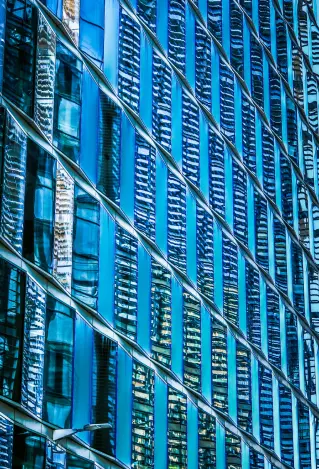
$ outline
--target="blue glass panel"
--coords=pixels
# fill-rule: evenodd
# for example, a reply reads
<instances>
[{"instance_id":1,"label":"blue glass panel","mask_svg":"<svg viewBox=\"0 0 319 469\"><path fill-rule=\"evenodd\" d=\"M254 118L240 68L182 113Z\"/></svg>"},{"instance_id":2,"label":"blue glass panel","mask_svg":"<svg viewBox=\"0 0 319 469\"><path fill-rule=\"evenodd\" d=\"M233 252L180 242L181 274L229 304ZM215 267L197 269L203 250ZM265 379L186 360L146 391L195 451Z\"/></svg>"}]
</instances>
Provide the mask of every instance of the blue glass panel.
<instances>
[{"instance_id":1,"label":"blue glass panel","mask_svg":"<svg viewBox=\"0 0 319 469\"><path fill-rule=\"evenodd\" d=\"M111 85L116 89L118 85L118 42L119 20L119 4L118 0L105 0L105 20L104 25L105 29L104 38L104 72Z\"/></svg>"},{"instance_id":2,"label":"blue glass panel","mask_svg":"<svg viewBox=\"0 0 319 469\"><path fill-rule=\"evenodd\" d=\"M115 251L115 223L103 207L101 207L100 218L100 235L99 258L99 266L100 286L98 302L98 311L107 321L113 324L114 317L114 293Z\"/></svg>"},{"instance_id":3,"label":"blue glass panel","mask_svg":"<svg viewBox=\"0 0 319 469\"><path fill-rule=\"evenodd\" d=\"M134 128L127 117L123 115L121 125L121 149L120 172L121 189L120 194L120 206L127 216L133 221L134 219L134 175L135 171L134 164L135 132Z\"/></svg>"},{"instance_id":4,"label":"blue glass panel","mask_svg":"<svg viewBox=\"0 0 319 469\"><path fill-rule=\"evenodd\" d=\"M172 278L172 369L175 374L182 380L183 374L183 294L182 287L175 278Z\"/></svg>"},{"instance_id":5,"label":"blue glass panel","mask_svg":"<svg viewBox=\"0 0 319 469\"><path fill-rule=\"evenodd\" d=\"M199 451L198 444L198 410L196 406L188 399L187 406L187 452L188 454L187 469L198 469L198 449Z\"/></svg>"},{"instance_id":6,"label":"blue glass panel","mask_svg":"<svg viewBox=\"0 0 319 469\"><path fill-rule=\"evenodd\" d=\"M116 439L116 456L120 461L129 466L131 465L131 443L132 421L132 358L121 348L118 349L118 367L117 390L117 416Z\"/></svg>"},{"instance_id":7,"label":"blue glass panel","mask_svg":"<svg viewBox=\"0 0 319 469\"><path fill-rule=\"evenodd\" d=\"M150 43L147 39L144 33L141 32L141 47L140 80L141 84L140 91L140 117L146 126L150 131L152 128L152 67L153 51L152 47Z\"/></svg>"},{"instance_id":8,"label":"blue glass panel","mask_svg":"<svg viewBox=\"0 0 319 469\"><path fill-rule=\"evenodd\" d=\"M81 428L91 422L91 396L92 388L91 384L93 357L93 329L77 314L75 324L74 355L73 395L72 423L74 428ZM87 443L90 443L90 432L82 432L78 436Z\"/></svg>"},{"instance_id":9,"label":"blue glass panel","mask_svg":"<svg viewBox=\"0 0 319 469\"><path fill-rule=\"evenodd\" d=\"M82 95L81 118L81 137L80 160L80 166L94 185L97 181L97 163L98 141L99 117L99 105L98 107L99 91L98 86L86 68L84 67L82 83Z\"/></svg>"},{"instance_id":10,"label":"blue glass panel","mask_svg":"<svg viewBox=\"0 0 319 469\"><path fill-rule=\"evenodd\" d=\"M167 465L167 431L168 427L167 416L168 399L167 384L160 379L158 375L155 375L155 390L154 427L154 440L155 445L154 452L154 457L155 467L166 469Z\"/></svg>"},{"instance_id":11,"label":"blue glass panel","mask_svg":"<svg viewBox=\"0 0 319 469\"><path fill-rule=\"evenodd\" d=\"M82 0L80 3L80 24L79 45L80 49L93 59L100 67L103 60L104 24L104 0L96 2L94 9L90 0ZM85 121L88 122L89 118Z\"/></svg>"},{"instance_id":12,"label":"blue glass panel","mask_svg":"<svg viewBox=\"0 0 319 469\"><path fill-rule=\"evenodd\" d=\"M137 342L146 352L150 353L151 321L151 258L148 252L140 245L138 247L138 313L137 336Z\"/></svg>"},{"instance_id":13,"label":"blue glass panel","mask_svg":"<svg viewBox=\"0 0 319 469\"><path fill-rule=\"evenodd\" d=\"M2 414L0 414L0 464L3 469L12 469L12 463L13 441L13 423L9 420Z\"/></svg>"}]
</instances>

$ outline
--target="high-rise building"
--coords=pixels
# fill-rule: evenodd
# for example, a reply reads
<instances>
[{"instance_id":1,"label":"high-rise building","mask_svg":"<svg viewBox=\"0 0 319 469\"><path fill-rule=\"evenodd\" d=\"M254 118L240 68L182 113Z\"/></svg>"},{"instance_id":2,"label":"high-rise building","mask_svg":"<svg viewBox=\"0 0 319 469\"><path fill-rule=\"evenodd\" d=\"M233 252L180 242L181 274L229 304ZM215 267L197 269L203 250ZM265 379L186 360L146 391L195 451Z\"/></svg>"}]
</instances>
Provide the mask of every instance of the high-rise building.
<instances>
[{"instance_id":1,"label":"high-rise building","mask_svg":"<svg viewBox=\"0 0 319 469\"><path fill-rule=\"evenodd\" d=\"M0 0L0 469L92 469L96 468L215 469L319 468L319 142L318 119L319 75L319 2L313 0Z\"/></svg>"}]
</instances>

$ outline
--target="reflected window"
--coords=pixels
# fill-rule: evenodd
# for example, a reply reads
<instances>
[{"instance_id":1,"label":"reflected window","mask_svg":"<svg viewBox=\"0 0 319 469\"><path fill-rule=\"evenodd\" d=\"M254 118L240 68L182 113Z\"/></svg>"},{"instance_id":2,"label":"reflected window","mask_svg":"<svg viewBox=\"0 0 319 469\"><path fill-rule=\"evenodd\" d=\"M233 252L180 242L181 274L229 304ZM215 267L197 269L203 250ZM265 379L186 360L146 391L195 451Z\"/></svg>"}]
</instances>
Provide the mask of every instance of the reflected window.
<instances>
[{"instance_id":1,"label":"reflected window","mask_svg":"<svg viewBox=\"0 0 319 469\"><path fill-rule=\"evenodd\" d=\"M237 325L238 321L238 250L236 244L223 233L223 278L224 314L231 322Z\"/></svg>"},{"instance_id":2,"label":"reflected window","mask_svg":"<svg viewBox=\"0 0 319 469\"><path fill-rule=\"evenodd\" d=\"M73 53L63 46L61 42L57 41L56 60L55 104L54 115L54 144L73 161L78 162L79 155L80 135L81 94L82 70L82 63Z\"/></svg>"},{"instance_id":3,"label":"reflected window","mask_svg":"<svg viewBox=\"0 0 319 469\"><path fill-rule=\"evenodd\" d=\"M184 384L200 393L201 389L201 302L184 290L183 295L184 316L183 323L184 333L183 348L184 362L183 366L184 372Z\"/></svg>"},{"instance_id":4,"label":"reflected window","mask_svg":"<svg viewBox=\"0 0 319 469\"><path fill-rule=\"evenodd\" d=\"M251 432L252 428L252 407L251 384L251 359L249 350L244 347L241 343L237 342L236 347L236 357L237 379L237 417L238 425L247 432Z\"/></svg>"},{"instance_id":5,"label":"reflected window","mask_svg":"<svg viewBox=\"0 0 319 469\"><path fill-rule=\"evenodd\" d=\"M170 387L168 387L168 469L181 469L187 467L187 397Z\"/></svg>"},{"instance_id":6,"label":"reflected window","mask_svg":"<svg viewBox=\"0 0 319 469\"><path fill-rule=\"evenodd\" d=\"M97 450L112 456L115 456L116 414L116 387L117 365L117 344L108 338L102 335L98 332L94 331L93 365L92 380L92 423L107 423L111 424L111 428L98 430L91 433L91 446Z\"/></svg>"},{"instance_id":7,"label":"reflected window","mask_svg":"<svg viewBox=\"0 0 319 469\"><path fill-rule=\"evenodd\" d=\"M43 418L51 423L60 427L71 428L72 387L73 371L74 318L74 312L67 306L50 296L47 297L46 316L45 357L44 380L44 389Z\"/></svg>"},{"instance_id":8,"label":"reflected window","mask_svg":"<svg viewBox=\"0 0 319 469\"><path fill-rule=\"evenodd\" d=\"M287 357L288 373L288 377L292 382L295 386L299 387L299 372L298 341L298 328L297 323L298 323L296 315L287 308L285 308L286 330Z\"/></svg>"},{"instance_id":9,"label":"reflected window","mask_svg":"<svg viewBox=\"0 0 319 469\"><path fill-rule=\"evenodd\" d=\"M210 164L209 173L209 202L212 207L220 216L225 217L225 178L224 155L224 142L209 126L209 160Z\"/></svg>"},{"instance_id":10,"label":"reflected window","mask_svg":"<svg viewBox=\"0 0 319 469\"><path fill-rule=\"evenodd\" d=\"M214 225L214 219L198 202L196 207L197 247L197 282L198 288L202 294L213 300L214 294L214 243L213 239Z\"/></svg>"},{"instance_id":11,"label":"reflected window","mask_svg":"<svg viewBox=\"0 0 319 469\"><path fill-rule=\"evenodd\" d=\"M133 360L133 397L132 420L132 458L133 466L144 467L154 467L154 371L138 362Z\"/></svg>"},{"instance_id":12,"label":"reflected window","mask_svg":"<svg viewBox=\"0 0 319 469\"><path fill-rule=\"evenodd\" d=\"M279 383L279 395L280 417L279 421L280 423L281 445L281 453L283 461L293 466L294 456L293 432L292 419L292 404L291 391L283 385L284 384Z\"/></svg>"},{"instance_id":13,"label":"reflected window","mask_svg":"<svg viewBox=\"0 0 319 469\"><path fill-rule=\"evenodd\" d=\"M198 187L199 185L199 172L200 160L199 137L199 108L187 94L182 90L182 134L183 172L186 177Z\"/></svg>"},{"instance_id":14,"label":"reflected window","mask_svg":"<svg viewBox=\"0 0 319 469\"><path fill-rule=\"evenodd\" d=\"M73 258L72 281L72 294L78 299L89 306L96 309L97 305L98 289L99 259L99 241L100 205L94 198L79 187L75 185L75 194L74 205L75 209L74 216L73 243Z\"/></svg>"},{"instance_id":15,"label":"reflected window","mask_svg":"<svg viewBox=\"0 0 319 469\"><path fill-rule=\"evenodd\" d=\"M227 469L241 469L241 439L228 430L225 431L226 445L226 465Z\"/></svg>"},{"instance_id":16,"label":"reflected window","mask_svg":"<svg viewBox=\"0 0 319 469\"><path fill-rule=\"evenodd\" d=\"M208 0L208 6L207 4L208 14L208 28L209 30L218 41L222 44L222 24L223 26L222 19L222 0Z\"/></svg>"},{"instance_id":17,"label":"reflected window","mask_svg":"<svg viewBox=\"0 0 319 469\"><path fill-rule=\"evenodd\" d=\"M255 345L260 348L261 346L261 332L260 309L260 279L259 272L247 261L245 261L246 279L246 304L247 326L247 336L250 341Z\"/></svg>"},{"instance_id":18,"label":"reflected window","mask_svg":"<svg viewBox=\"0 0 319 469\"><path fill-rule=\"evenodd\" d=\"M116 328L132 340L136 340L137 328L137 290L138 274L137 270L138 266L138 241L131 234L118 225L116 225L116 233L115 238L116 242L115 265L115 322Z\"/></svg>"},{"instance_id":19,"label":"reflected window","mask_svg":"<svg viewBox=\"0 0 319 469\"><path fill-rule=\"evenodd\" d=\"M198 440L198 465L199 469L215 469L216 465L216 419L211 415L199 409L198 412L198 433L199 431Z\"/></svg>"},{"instance_id":20,"label":"reflected window","mask_svg":"<svg viewBox=\"0 0 319 469\"><path fill-rule=\"evenodd\" d=\"M0 257L0 283L1 287L0 292L0 391L2 396L15 401L20 401L21 383L22 341L23 337L24 311L25 283L25 277L19 270Z\"/></svg>"},{"instance_id":21,"label":"reflected window","mask_svg":"<svg viewBox=\"0 0 319 469\"><path fill-rule=\"evenodd\" d=\"M13 449L13 431L14 427L12 422L9 419L8 420L4 414L0 414L0 461L2 469L12 469Z\"/></svg>"},{"instance_id":22,"label":"reflected window","mask_svg":"<svg viewBox=\"0 0 319 469\"><path fill-rule=\"evenodd\" d=\"M21 427L15 426L14 429L13 452L13 469L42 469L45 467L46 453L46 439L35 434Z\"/></svg>"},{"instance_id":23,"label":"reflected window","mask_svg":"<svg viewBox=\"0 0 319 469\"><path fill-rule=\"evenodd\" d=\"M143 20L152 31L154 33L156 33L156 11L157 3L161 0L138 0L137 3L137 13L139 17Z\"/></svg>"},{"instance_id":24,"label":"reflected window","mask_svg":"<svg viewBox=\"0 0 319 469\"><path fill-rule=\"evenodd\" d=\"M280 328L279 296L273 290L270 286L266 285L267 318L268 334L268 356L269 362L276 366L280 369L281 365L281 351Z\"/></svg>"},{"instance_id":25,"label":"reflected window","mask_svg":"<svg viewBox=\"0 0 319 469\"><path fill-rule=\"evenodd\" d=\"M274 431L273 412L273 408L272 373L269 369L258 363L259 387L259 402L260 424L260 435L261 443L273 450L274 444Z\"/></svg>"},{"instance_id":26,"label":"reflected window","mask_svg":"<svg viewBox=\"0 0 319 469\"><path fill-rule=\"evenodd\" d=\"M309 410L309 408L298 400L298 430L299 448L300 466L304 469L311 469L311 458L310 435Z\"/></svg>"},{"instance_id":27,"label":"reflected window","mask_svg":"<svg viewBox=\"0 0 319 469\"><path fill-rule=\"evenodd\" d=\"M186 52L185 23L185 2L178 0L168 0L168 56L172 63L185 75Z\"/></svg>"},{"instance_id":28,"label":"reflected window","mask_svg":"<svg viewBox=\"0 0 319 469\"><path fill-rule=\"evenodd\" d=\"M248 227L247 204L247 176L245 172L241 170L238 164L233 160L232 163L233 170L232 173L233 195L233 205L234 227L234 233L238 239L244 243L247 247L248 241Z\"/></svg>"},{"instance_id":29,"label":"reflected window","mask_svg":"<svg viewBox=\"0 0 319 469\"><path fill-rule=\"evenodd\" d=\"M196 47L195 54L195 72L196 82L195 87L196 95L200 102L204 105L210 110L211 108L211 80L212 76L211 72L211 39L209 36L199 23L196 20L195 25L195 37L196 42L195 47Z\"/></svg>"},{"instance_id":30,"label":"reflected window","mask_svg":"<svg viewBox=\"0 0 319 469\"><path fill-rule=\"evenodd\" d=\"M33 7L30 0L7 0L6 13L5 45L3 75L3 89L4 95L28 115L32 117L33 113L34 97L34 81L36 42L37 20L37 9Z\"/></svg>"},{"instance_id":31,"label":"reflected window","mask_svg":"<svg viewBox=\"0 0 319 469\"><path fill-rule=\"evenodd\" d=\"M168 208L167 212L168 220L168 258L170 262L181 270L186 274L186 187L173 173L169 171L168 178L168 196L167 200Z\"/></svg>"},{"instance_id":32,"label":"reflected window","mask_svg":"<svg viewBox=\"0 0 319 469\"><path fill-rule=\"evenodd\" d=\"M72 454L68 453L67 452L66 459L66 469L95 469L95 467L94 462L89 461Z\"/></svg>"},{"instance_id":33,"label":"reflected window","mask_svg":"<svg viewBox=\"0 0 319 469\"><path fill-rule=\"evenodd\" d=\"M35 143L29 139L27 146L26 185L25 194L24 226L23 249L23 255L35 264L47 272L52 273L53 269L53 242L54 218L55 206L56 160L50 155Z\"/></svg>"},{"instance_id":34,"label":"reflected window","mask_svg":"<svg viewBox=\"0 0 319 469\"><path fill-rule=\"evenodd\" d=\"M219 410L226 413L228 412L228 372L227 349L227 329L220 323L215 320L213 321L212 340L212 404Z\"/></svg>"},{"instance_id":35,"label":"reflected window","mask_svg":"<svg viewBox=\"0 0 319 469\"><path fill-rule=\"evenodd\" d=\"M114 202L119 205L120 167L120 147L121 125L121 111L100 89L99 94L99 126L98 151L97 188Z\"/></svg>"},{"instance_id":36,"label":"reflected window","mask_svg":"<svg viewBox=\"0 0 319 469\"><path fill-rule=\"evenodd\" d=\"M163 364L169 367L171 366L171 281L171 276L170 272L152 258L151 270L152 268L151 281L151 353L153 358Z\"/></svg>"}]
</instances>

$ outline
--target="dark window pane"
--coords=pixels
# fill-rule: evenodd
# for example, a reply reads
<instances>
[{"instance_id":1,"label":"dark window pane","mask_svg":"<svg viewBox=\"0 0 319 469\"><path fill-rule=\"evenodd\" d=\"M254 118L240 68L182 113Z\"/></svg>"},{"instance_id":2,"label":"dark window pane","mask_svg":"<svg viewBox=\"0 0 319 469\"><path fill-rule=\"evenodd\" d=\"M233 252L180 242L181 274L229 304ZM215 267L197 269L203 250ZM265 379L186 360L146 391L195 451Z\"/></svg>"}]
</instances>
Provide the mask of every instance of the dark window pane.
<instances>
[{"instance_id":1,"label":"dark window pane","mask_svg":"<svg viewBox=\"0 0 319 469\"><path fill-rule=\"evenodd\" d=\"M44 392L43 413L44 419L58 426L66 428L70 428L71 424L71 419L73 365L74 311L51 296L47 296L46 323L45 352Z\"/></svg>"},{"instance_id":2,"label":"dark window pane","mask_svg":"<svg viewBox=\"0 0 319 469\"><path fill-rule=\"evenodd\" d=\"M23 247L23 255L47 272L52 273L53 265L53 233L55 192L56 164L56 160L35 143L29 139L27 147L26 189L25 194L24 228Z\"/></svg>"},{"instance_id":3,"label":"dark window pane","mask_svg":"<svg viewBox=\"0 0 319 469\"><path fill-rule=\"evenodd\" d=\"M152 259L151 298L151 352L154 359L167 366L170 367L171 363L171 273L161 265Z\"/></svg>"},{"instance_id":4,"label":"dark window pane","mask_svg":"<svg viewBox=\"0 0 319 469\"><path fill-rule=\"evenodd\" d=\"M75 188L75 212L73 242L73 258L72 281L72 294L76 297L92 308L97 308L99 262L98 258L99 254L99 239L100 207L98 202L91 196L77 186Z\"/></svg>"},{"instance_id":5,"label":"dark window pane","mask_svg":"<svg viewBox=\"0 0 319 469\"><path fill-rule=\"evenodd\" d=\"M184 384L188 385L191 388L200 393L201 389L201 304L197 299L184 290L183 292L184 314L183 324L184 330L183 352L184 356Z\"/></svg>"},{"instance_id":6,"label":"dark window pane","mask_svg":"<svg viewBox=\"0 0 319 469\"><path fill-rule=\"evenodd\" d=\"M13 469L45 469L45 438L34 434L29 431L15 425L14 430L13 455Z\"/></svg>"},{"instance_id":7,"label":"dark window pane","mask_svg":"<svg viewBox=\"0 0 319 469\"><path fill-rule=\"evenodd\" d=\"M227 430L225 431L226 443L226 465L227 469L241 469L241 442L240 438L235 435L231 432Z\"/></svg>"},{"instance_id":8,"label":"dark window pane","mask_svg":"<svg viewBox=\"0 0 319 469\"><path fill-rule=\"evenodd\" d=\"M169 171L168 180L168 201L167 199L168 207L168 257L169 261L184 272L186 273L186 187L173 173Z\"/></svg>"},{"instance_id":9,"label":"dark window pane","mask_svg":"<svg viewBox=\"0 0 319 469\"><path fill-rule=\"evenodd\" d=\"M242 344L238 342L236 348L237 381L237 415L238 425L247 432L251 432L252 426L252 408L251 385L251 361L250 352Z\"/></svg>"},{"instance_id":10,"label":"dark window pane","mask_svg":"<svg viewBox=\"0 0 319 469\"><path fill-rule=\"evenodd\" d=\"M168 389L168 469L187 468L187 397L170 387Z\"/></svg>"},{"instance_id":11,"label":"dark window pane","mask_svg":"<svg viewBox=\"0 0 319 469\"><path fill-rule=\"evenodd\" d=\"M137 282L138 244L137 239L118 225L116 227L116 242L115 265L115 324L117 329L133 340L136 340L137 326Z\"/></svg>"},{"instance_id":12,"label":"dark window pane","mask_svg":"<svg viewBox=\"0 0 319 469\"><path fill-rule=\"evenodd\" d=\"M132 421L132 458L133 466L137 465L140 467L154 467L154 372L150 369L135 360L133 363L133 398Z\"/></svg>"},{"instance_id":13,"label":"dark window pane","mask_svg":"<svg viewBox=\"0 0 319 469\"><path fill-rule=\"evenodd\" d=\"M212 341L212 403L217 409L226 413L228 412L228 375L227 352L227 329L223 325L216 321L213 322Z\"/></svg>"},{"instance_id":14,"label":"dark window pane","mask_svg":"<svg viewBox=\"0 0 319 469\"><path fill-rule=\"evenodd\" d=\"M202 294L203 294L213 301L214 289L214 244L213 240L214 224L214 220L209 213L198 204L197 203L196 212L197 240L197 282L198 288Z\"/></svg>"},{"instance_id":15,"label":"dark window pane","mask_svg":"<svg viewBox=\"0 0 319 469\"><path fill-rule=\"evenodd\" d=\"M94 349L93 362L92 385L92 423L107 423L111 424L111 429L101 429L91 433L91 443L94 448L104 453L115 456L115 446L116 424L115 418L116 414L116 402L117 344L108 338L102 335L98 332L94 330Z\"/></svg>"},{"instance_id":16,"label":"dark window pane","mask_svg":"<svg viewBox=\"0 0 319 469\"><path fill-rule=\"evenodd\" d=\"M198 414L199 439L198 442L198 465L199 469L215 469L216 465L216 422L215 418L211 415L206 413L199 409Z\"/></svg>"}]
</instances>

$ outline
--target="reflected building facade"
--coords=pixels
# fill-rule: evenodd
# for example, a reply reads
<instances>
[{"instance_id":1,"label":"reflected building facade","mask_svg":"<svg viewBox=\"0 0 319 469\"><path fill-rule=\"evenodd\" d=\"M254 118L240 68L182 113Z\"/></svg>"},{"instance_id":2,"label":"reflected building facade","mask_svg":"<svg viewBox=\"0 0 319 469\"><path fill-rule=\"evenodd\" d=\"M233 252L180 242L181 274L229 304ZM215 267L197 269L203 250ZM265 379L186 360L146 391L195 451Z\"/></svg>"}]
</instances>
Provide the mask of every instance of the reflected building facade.
<instances>
[{"instance_id":1,"label":"reflected building facade","mask_svg":"<svg viewBox=\"0 0 319 469\"><path fill-rule=\"evenodd\" d=\"M111 468L228 469L319 468L319 148L318 125L319 62L319 3L311 0L0 0L0 467L4 469L86 469ZM107 423L111 426L54 442L54 429L80 429L89 424Z\"/></svg>"}]
</instances>

